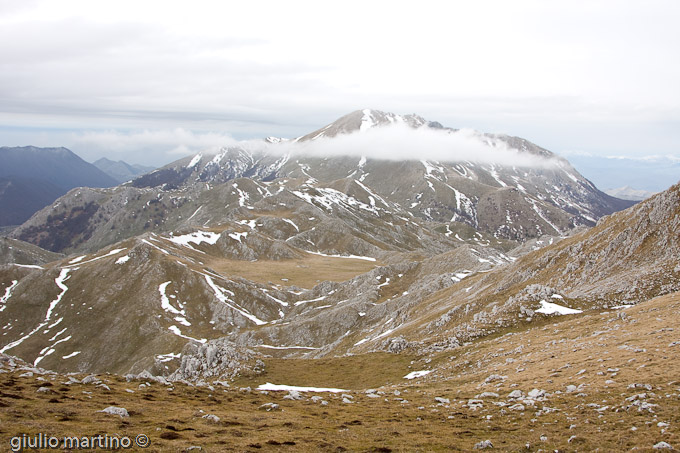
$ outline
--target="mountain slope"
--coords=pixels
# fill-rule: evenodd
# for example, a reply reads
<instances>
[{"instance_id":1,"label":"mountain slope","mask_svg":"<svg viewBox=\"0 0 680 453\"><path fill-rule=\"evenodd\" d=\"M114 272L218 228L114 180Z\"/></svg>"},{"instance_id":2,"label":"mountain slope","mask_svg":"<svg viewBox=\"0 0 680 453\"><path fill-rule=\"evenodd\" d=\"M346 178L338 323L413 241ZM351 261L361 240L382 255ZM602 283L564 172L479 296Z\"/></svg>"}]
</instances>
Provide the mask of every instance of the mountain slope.
<instances>
[{"instance_id":1,"label":"mountain slope","mask_svg":"<svg viewBox=\"0 0 680 453\"><path fill-rule=\"evenodd\" d=\"M56 198L64 193L63 189L45 180L26 177L10 176L0 178L0 226L20 225L27 220L30 216L55 200Z\"/></svg>"},{"instance_id":2,"label":"mountain slope","mask_svg":"<svg viewBox=\"0 0 680 453\"><path fill-rule=\"evenodd\" d=\"M0 263L7 264L16 264L32 266L41 265L57 260L63 256L40 248L32 244L4 237L0 237Z\"/></svg>"},{"instance_id":3,"label":"mountain slope","mask_svg":"<svg viewBox=\"0 0 680 453\"><path fill-rule=\"evenodd\" d=\"M26 147L0 147L0 225L15 225L23 223L35 212L53 201L74 187L86 186L95 187L108 187L116 185L116 181L95 167L65 148L38 148L30 146Z\"/></svg>"},{"instance_id":4,"label":"mountain slope","mask_svg":"<svg viewBox=\"0 0 680 453\"><path fill-rule=\"evenodd\" d=\"M95 253L53 263L39 270L8 265L0 269L5 294L0 320L6 330L4 352L11 352L34 363L60 370L139 372L146 369L184 379L223 374L232 375L247 361L256 356L255 351L271 355L312 357L380 350L426 354L458 347L466 341L539 319L538 310L546 300L584 310L638 301L680 289L680 266L677 261L680 223L680 185L622 212L606 218L591 230L560 241L517 259L489 246L486 238L442 251L422 249L397 250L404 240L379 244L346 232L345 240L331 229L335 249L358 240L381 260L364 256L335 256L316 244L325 237L309 234L323 229L325 206L288 211L277 203L242 210L228 225L181 234L140 236ZM232 359L210 365L210 350L225 352ZM339 205L346 215L357 215ZM260 203L275 201L268 197Z\"/></svg>"}]
</instances>

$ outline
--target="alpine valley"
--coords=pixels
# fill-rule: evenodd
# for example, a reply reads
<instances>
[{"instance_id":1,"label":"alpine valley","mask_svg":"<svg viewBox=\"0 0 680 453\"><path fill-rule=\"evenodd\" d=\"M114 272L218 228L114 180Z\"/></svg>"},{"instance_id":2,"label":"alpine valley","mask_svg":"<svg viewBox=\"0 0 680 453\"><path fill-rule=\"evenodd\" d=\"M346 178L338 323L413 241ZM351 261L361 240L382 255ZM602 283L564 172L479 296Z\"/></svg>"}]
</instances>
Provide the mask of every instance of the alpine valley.
<instances>
[{"instance_id":1,"label":"alpine valley","mask_svg":"<svg viewBox=\"0 0 680 453\"><path fill-rule=\"evenodd\" d=\"M448 128L420 117L362 109L309 134L290 140L271 137L190 156L112 188L74 188L12 231L0 244L0 338L3 435L16 431L65 433L87 421L95 432L149 433L153 451L180 451L194 447L209 451L280 449L288 445L302 451L464 451L482 448L576 451L666 448L680 443L680 369L674 358L680 350L680 184L636 204L603 194L564 159L522 138ZM126 415L93 414L104 406L127 406ZM166 416L156 413L141 400L154 401ZM31 421L36 410L46 414Z\"/></svg>"}]
</instances>

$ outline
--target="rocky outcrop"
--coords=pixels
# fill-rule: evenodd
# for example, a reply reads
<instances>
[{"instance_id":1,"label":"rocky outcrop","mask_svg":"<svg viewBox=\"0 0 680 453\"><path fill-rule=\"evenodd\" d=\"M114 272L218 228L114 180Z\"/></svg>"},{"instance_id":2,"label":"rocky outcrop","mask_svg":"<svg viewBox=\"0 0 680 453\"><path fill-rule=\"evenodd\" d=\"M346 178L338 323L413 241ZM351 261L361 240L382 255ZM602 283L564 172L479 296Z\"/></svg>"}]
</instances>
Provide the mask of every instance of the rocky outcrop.
<instances>
[{"instance_id":1,"label":"rocky outcrop","mask_svg":"<svg viewBox=\"0 0 680 453\"><path fill-rule=\"evenodd\" d=\"M188 343L183 350L179 367L169 376L169 380L184 380L189 381L230 379L241 373L260 373L264 371L264 363L256 358L256 353L247 349L238 347L225 338L210 341L200 345L194 342Z\"/></svg>"}]
</instances>

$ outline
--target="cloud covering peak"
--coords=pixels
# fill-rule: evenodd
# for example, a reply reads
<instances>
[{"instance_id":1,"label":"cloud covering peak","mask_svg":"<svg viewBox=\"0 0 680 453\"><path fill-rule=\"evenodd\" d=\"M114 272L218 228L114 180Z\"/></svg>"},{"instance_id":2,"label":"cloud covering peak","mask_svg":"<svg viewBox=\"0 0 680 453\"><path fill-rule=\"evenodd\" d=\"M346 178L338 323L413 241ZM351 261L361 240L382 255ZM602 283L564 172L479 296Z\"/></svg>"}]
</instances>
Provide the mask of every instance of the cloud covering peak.
<instances>
[{"instance_id":1,"label":"cloud covering peak","mask_svg":"<svg viewBox=\"0 0 680 453\"><path fill-rule=\"evenodd\" d=\"M542 155L525 150L521 151L512 147L499 136L488 135L469 129L456 130L436 129L425 127L414 128L402 123L388 125L336 136L331 138L323 137L303 142L286 142L266 147L273 152L288 152L301 155L325 157L344 156L364 157L385 160L406 160L467 161L483 164L491 164L524 167L549 167L555 165L558 160L552 154Z\"/></svg>"}]
</instances>

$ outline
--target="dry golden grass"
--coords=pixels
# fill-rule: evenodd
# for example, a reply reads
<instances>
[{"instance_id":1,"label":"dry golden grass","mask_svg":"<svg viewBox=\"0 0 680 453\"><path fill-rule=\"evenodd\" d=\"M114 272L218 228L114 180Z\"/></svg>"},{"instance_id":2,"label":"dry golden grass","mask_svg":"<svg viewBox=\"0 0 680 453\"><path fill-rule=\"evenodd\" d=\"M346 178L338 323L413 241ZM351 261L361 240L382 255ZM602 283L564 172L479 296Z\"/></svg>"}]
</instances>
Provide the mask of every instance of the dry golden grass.
<instances>
[{"instance_id":1,"label":"dry golden grass","mask_svg":"<svg viewBox=\"0 0 680 453\"><path fill-rule=\"evenodd\" d=\"M323 281L343 282L368 271L380 265L380 263L366 260L347 258L327 257L315 255L311 255L302 259L284 260L265 260L251 261L216 259L207 262L208 266L220 273L227 276L236 276L260 283L272 282L289 286L293 285L302 288L311 288Z\"/></svg>"},{"instance_id":2,"label":"dry golden grass","mask_svg":"<svg viewBox=\"0 0 680 453\"><path fill-rule=\"evenodd\" d=\"M183 451L192 446L201 446L203 451L473 451L476 443L489 438L497 451L651 451L654 444L664 440L676 448L680 445L680 364L677 360L680 345L669 346L680 339L680 295L674 293L622 311L596 312L561 317L530 323L454 350L439 353L430 363L428 358L379 353L311 361L267 359L267 374L235 382L232 387L198 388L178 383L171 388L154 382L150 387L137 388L140 382L130 382L113 375L99 376L112 390L81 384L64 385L65 376L19 377L21 370L0 374L0 442L7 451L10 437L19 434L79 435L114 434L132 436L143 432L152 439L148 452ZM254 386L265 381L289 385L336 386L352 390L353 403L344 403L340 394L319 393L328 404L312 401L310 392L301 400L284 399L285 392L261 392L238 389L246 385ZM526 393L535 388L549 392L545 401L523 402L525 410L509 410L508 392L517 389ZM645 392L644 401L657 405L652 412L638 409L625 399ZM112 405L126 408L131 416L125 419L95 412ZM433 368L433 373L414 382L401 379L405 371ZM484 391L499 393L499 397L483 397L483 406L473 411L466 403ZM381 384L379 398L370 398L361 390ZM270 413L257 409L269 401L281 406ZM585 384L579 392L565 393L567 385ZM219 416L217 424L202 418L206 413ZM500 380L484 383L491 374L507 376ZM36 393L38 387L48 385L52 393ZM646 384L653 389L629 388L629 384ZM451 403L439 404L434 397L448 398Z\"/></svg>"},{"instance_id":3,"label":"dry golden grass","mask_svg":"<svg viewBox=\"0 0 680 453\"><path fill-rule=\"evenodd\" d=\"M410 372L410 361L417 359L413 356L404 354L392 354L380 352L351 356L315 359L294 359L264 358L266 369L265 373L257 376L240 378L233 384L241 387L258 385L266 382L281 383L288 385L338 388L356 390L373 388L403 381L403 376Z\"/></svg>"}]
</instances>

